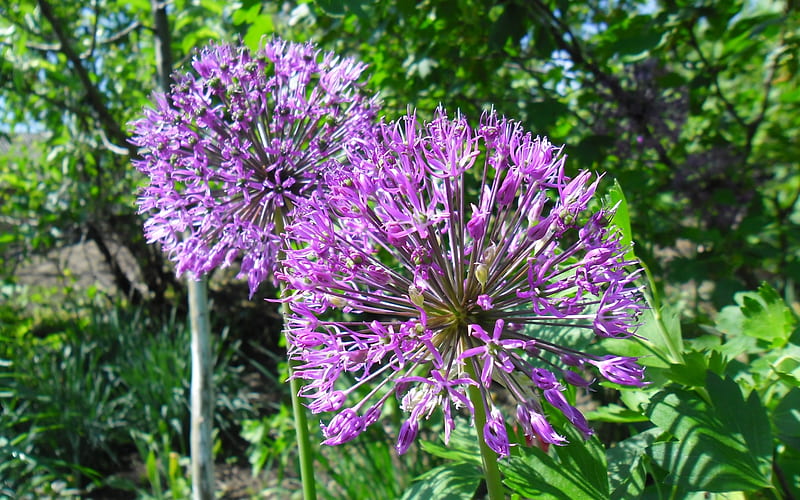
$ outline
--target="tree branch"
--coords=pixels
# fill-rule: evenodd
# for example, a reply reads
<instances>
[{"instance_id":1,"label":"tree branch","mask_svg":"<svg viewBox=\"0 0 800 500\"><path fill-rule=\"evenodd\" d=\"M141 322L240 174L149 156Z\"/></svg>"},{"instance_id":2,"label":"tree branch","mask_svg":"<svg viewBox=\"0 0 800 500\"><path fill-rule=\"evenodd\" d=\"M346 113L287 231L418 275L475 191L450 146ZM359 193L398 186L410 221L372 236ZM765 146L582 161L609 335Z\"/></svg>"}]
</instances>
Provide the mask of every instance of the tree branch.
<instances>
[{"instance_id":1,"label":"tree branch","mask_svg":"<svg viewBox=\"0 0 800 500\"><path fill-rule=\"evenodd\" d=\"M92 81L89 74L80 57L70 45L70 41L63 29L63 21L57 17L47 0L38 0L38 5L42 14L49 22L60 44L60 52L64 54L73 67L76 74L86 91L88 102L96 114L99 121L107 136L116 142L122 144L130 157L137 157L137 148L128 142L129 138L120 125L112 115L105 104L103 95Z\"/></svg>"},{"instance_id":2,"label":"tree branch","mask_svg":"<svg viewBox=\"0 0 800 500\"><path fill-rule=\"evenodd\" d=\"M87 57L93 56L95 49L97 45L97 35L99 23L100 11L99 0L94 0L94 18L92 28L92 33L91 42Z\"/></svg>"},{"instance_id":3,"label":"tree branch","mask_svg":"<svg viewBox=\"0 0 800 500\"><path fill-rule=\"evenodd\" d=\"M88 240L95 242L114 278L114 282L119 286L121 293L135 304L141 304L144 298L141 293L134 285L130 279L120 267L118 259L116 259L107 245L100 230L93 223L88 223L86 226Z\"/></svg>"},{"instance_id":4,"label":"tree branch","mask_svg":"<svg viewBox=\"0 0 800 500\"><path fill-rule=\"evenodd\" d=\"M151 0L151 8L155 25L154 50L156 61L158 79L159 87L162 92L168 92L170 87L171 80L172 66L171 36L166 9L164 3L160 3L156 0Z\"/></svg>"}]
</instances>

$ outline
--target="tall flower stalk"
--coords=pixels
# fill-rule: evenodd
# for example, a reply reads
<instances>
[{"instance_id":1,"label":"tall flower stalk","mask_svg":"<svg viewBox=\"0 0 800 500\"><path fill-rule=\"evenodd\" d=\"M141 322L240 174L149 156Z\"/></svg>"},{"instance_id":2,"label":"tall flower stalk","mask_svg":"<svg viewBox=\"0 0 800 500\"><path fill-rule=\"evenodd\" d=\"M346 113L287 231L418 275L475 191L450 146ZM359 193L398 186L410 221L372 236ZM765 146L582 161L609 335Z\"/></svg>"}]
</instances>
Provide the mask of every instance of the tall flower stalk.
<instances>
[{"instance_id":1,"label":"tall flower stalk","mask_svg":"<svg viewBox=\"0 0 800 500\"><path fill-rule=\"evenodd\" d=\"M159 243L175 263L177 272L199 277L219 267L239 266L239 278L247 278L251 297L263 281L274 281L274 275L282 250L284 225L293 217L294 207L317 191L325 191L324 178L329 169L340 168L349 150L372 139L378 101L364 91L361 76L366 66L354 60L319 51L313 44L289 43L276 38L266 42L254 53L239 45L211 44L196 53L190 73L176 74L170 92L154 94L155 107L144 110L144 117L134 122L133 143L142 149L142 158L134 163L150 180L138 200L140 212L150 215L145 224L145 234L150 243ZM305 498L315 498L313 467L304 412L295 413ZM292 376L292 400L296 403L301 382Z\"/></svg>"},{"instance_id":2,"label":"tall flower stalk","mask_svg":"<svg viewBox=\"0 0 800 500\"><path fill-rule=\"evenodd\" d=\"M287 334L296 377L308 381L301 391L313 413L336 412L323 427L326 445L349 442L378 420L383 406L390 396L398 399L407 416L399 432L396 447L401 454L411 446L423 421L440 408L444 418L444 440L448 441L458 411L474 416L481 441L498 456L509 456L511 444L503 413L511 413L528 443L562 445L567 441L548 423L547 412L558 411L587 438L593 433L582 413L565 399L566 385L590 386L595 375L617 384L642 386L644 372L633 357L591 355L540 335L546 328L567 327L585 332L585 336L626 338L633 335L643 305L640 292L634 284L637 263L625 259L619 233L608 222L612 209L589 210L599 179L584 171L569 179L564 170L565 156L545 138L534 137L515 122L487 112L474 130L460 114L451 120L441 108L431 123L421 124L413 113L394 123L382 125L377 143L349 154L350 170L329 173L330 192L313 198L287 227L287 239L292 243L279 276L293 291ZM497 404L491 393L503 389L511 403Z\"/></svg>"}]
</instances>

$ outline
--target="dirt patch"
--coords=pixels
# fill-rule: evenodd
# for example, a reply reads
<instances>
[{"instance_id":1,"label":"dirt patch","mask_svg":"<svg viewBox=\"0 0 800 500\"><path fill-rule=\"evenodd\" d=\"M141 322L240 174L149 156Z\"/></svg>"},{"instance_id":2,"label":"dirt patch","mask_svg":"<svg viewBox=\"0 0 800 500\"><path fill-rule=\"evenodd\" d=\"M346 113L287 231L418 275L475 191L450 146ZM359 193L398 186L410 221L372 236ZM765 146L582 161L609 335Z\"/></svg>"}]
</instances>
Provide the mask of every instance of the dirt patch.
<instances>
[{"instance_id":1,"label":"dirt patch","mask_svg":"<svg viewBox=\"0 0 800 500\"><path fill-rule=\"evenodd\" d=\"M113 297L119 293L111 271L96 243L91 240L53 250L42 256L34 256L31 260L20 267L15 274L18 284L35 289L53 291L57 295L66 298L76 291L81 297L89 290L94 289L98 293ZM147 293L146 287L142 284L141 273L133 256L126 248L110 242L109 249L120 264L123 271L142 293Z\"/></svg>"}]
</instances>

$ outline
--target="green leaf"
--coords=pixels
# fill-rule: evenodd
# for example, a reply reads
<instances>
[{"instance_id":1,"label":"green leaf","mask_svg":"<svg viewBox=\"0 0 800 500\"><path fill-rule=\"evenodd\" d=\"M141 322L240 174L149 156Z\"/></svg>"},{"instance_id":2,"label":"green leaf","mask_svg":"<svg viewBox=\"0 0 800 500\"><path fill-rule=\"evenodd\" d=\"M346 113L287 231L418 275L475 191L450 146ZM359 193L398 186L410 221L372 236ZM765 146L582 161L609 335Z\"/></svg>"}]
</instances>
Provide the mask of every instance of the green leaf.
<instances>
[{"instance_id":1,"label":"green leaf","mask_svg":"<svg viewBox=\"0 0 800 500\"><path fill-rule=\"evenodd\" d=\"M159 475L157 458L154 449L149 450L146 460L146 467L147 475L155 494L160 497L161 491L161 481Z\"/></svg>"},{"instance_id":2,"label":"green leaf","mask_svg":"<svg viewBox=\"0 0 800 500\"><path fill-rule=\"evenodd\" d=\"M648 421L647 417L640 412L633 410L614 404L607 404L585 414L586 418L591 421L596 421L620 423L634 423Z\"/></svg>"},{"instance_id":3,"label":"green leaf","mask_svg":"<svg viewBox=\"0 0 800 500\"><path fill-rule=\"evenodd\" d=\"M261 14L254 18L250 27L243 38L243 43L255 51L261 44L262 39L264 36L268 36L274 31L274 27L272 17L267 14Z\"/></svg>"},{"instance_id":4,"label":"green leaf","mask_svg":"<svg viewBox=\"0 0 800 500\"><path fill-rule=\"evenodd\" d=\"M722 373L724 369L724 364L720 353L713 351L711 353L696 351L692 351L684 354L682 363L670 364L670 368L663 372L671 381L690 387L703 387L706 382L707 371L711 370L716 373Z\"/></svg>"},{"instance_id":5,"label":"green leaf","mask_svg":"<svg viewBox=\"0 0 800 500\"><path fill-rule=\"evenodd\" d=\"M793 344L789 344L782 350L777 352L777 357L770 365L771 369L783 380L796 387L800 387L800 346Z\"/></svg>"},{"instance_id":6,"label":"green leaf","mask_svg":"<svg viewBox=\"0 0 800 500\"><path fill-rule=\"evenodd\" d=\"M757 393L751 392L745 402L739 386L730 378L724 379L709 371L706 384L711 400L712 405L716 408L724 425L736 434L741 434L744 438L751 456L758 461L760 470L767 476L771 473L771 461L773 444L771 430L765 409Z\"/></svg>"},{"instance_id":7,"label":"green leaf","mask_svg":"<svg viewBox=\"0 0 800 500\"><path fill-rule=\"evenodd\" d=\"M585 328L571 326L553 325L528 325L525 329L526 334L541 341L559 345L567 345L576 350L586 350L595 340L594 335L588 334Z\"/></svg>"},{"instance_id":8,"label":"green leaf","mask_svg":"<svg viewBox=\"0 0 800 500\"><path fill-rule=\"evenodd\" d=\"M456 462L465 462L480 465L481 461L480 457L480 453L477 442L477 437L474 433L473 428L462 425L455 428L451 434L448 445L441 443L421 440L420 445L423 451L437 457Z\"/></svg>"},{"instance_id":9,"label":"green leaf","mask_svg":"<svg viewBox=\"0 0 800 500\"><path fill-rule=\"evenodd\" d=\"M262 7L260 3L253 3L252 5L235 10L230 18L235 25L246 24L250 24L260 13Z\"/></svg>"},{"instance_id":10,"label":"green leaf","mask_svg":"<svg viewBox=\"0 0 800 500\"><path fill-rule=\"evenodd\" d=\"M606 451L606 458L608 465L608 474L612 499L620 499L639 498L645 487L646 471L643 460L646 448L652 444L661 431L656 428L651 428L624 440Z\"/></svg>"},{"instance_id":11,"label":"green leaf","mask_svg":"<svg viewBox=\"0 0 800 500\"><path fill-rule=\"evenodd\" d=\"M623 247L627 247L628 249L624 256L625 260L636 259L633 248L632 231L629 212L627 202L623 191L618 181L615 178L614 184L609 191L609 195L610 205L617 207L611 222L620 229L622 237L620 242Z\"/></svg>"},{"instance_id":12,"label":"green leaf","mask_svg":"<svg viewBox=\"0 0 800 500\"><path fill-rule=\"evenodd\" d=\"M201 46L207 43L211 40L216 40L220 37L219 33L212 28L208 27L204 27L192 32L192 33L181 40L181 44L183 52L190 52L195 47Z\"/></svg>"},{"instance_id":13,"label":"green leaf","mask_svg":"<svg viewBox=\"0 0 800 500\"><path fill-rule=\"evenodd\" d=\"M772 421L777 431L779 440L787 445L792 447L796 450L800 451L800 388L795 387L790 390L780 401L772 413Z\"/></svg>"},{"instance_id":14,"label":"green leaf","mask_svg":"<svg viewBox=\"0 0 800 500\"><path fill-rule=\"evenodd\" d=\"M780 468L783 472L788 481L786 481L786 488L788 493L784 498L800 498L800 453L794 452L785 452L780 455L777 461Z\"/></svg>"},{"instance_id":15,"label":"green leaf","mask_svg":"<svg viewBox=\"0 0 800 500\"><path fill-rule=\"evenodd\" d=\"M454 463L437 467L419 476L405 492L401 500L427 500L433 498L447 500L469 500L473 498L482 478L481 468L472 463Z\"/></svg>"},{"instance_id":16,"label":"green leaf","mask_svg":"<svg viewBox=\"0 0 800 500\"><path fill-rule=\"evenodd\" d=\"M629 18L617 29L613 29L613 41L609 47L612 53L623 56L626 62L631 62L641 58L649 51L653 49L659 45L663 37L663 33L653 21L653 16L649 15L639 15Z\"/></svg>"},{"instance_id":17,"label":"green leaf","mask_svg":"<svg viewBox=\"0 0 800 500\"><path fill-rule=\"evenodd\" d=\"M665 482L690 491L724 492L729 491L752 491L769 487L771 482L772 437L765 410L755 392L745 401L738 385L731 379L722 379L709 371L706 386L710 402L705 401L696 393L674 387L660 392L654 396L647 412L652 422L675 437L675 441L654 444L647 450L653 461L668 472Z\"/></svg>"},{"instance_id":18,"label":"green leaf","mask_svg":"<svg viewBox=\"0 0 800 500\"><path fill-rule=\"evenodd\" d=\"M504 483L516 493L526 498L587 500L608 497L609 489L604 449L597 437L584 441L574 428L568 426L563 429L570 443L562 447L554 447L555 457L549 455L537 447L520 448L520 456L513 456L499 464L501 471L504 475Z\"/></svg>"},{"instance_id":19,"label":"green leaf","mask_svg":"<svg viewBox=\"0 0 800 500\"><path fill-rule=\"evenodd\" d=\"M781 347L787 343L792 334L797 321L788 307L773 288L764 282L759 288L757 292L741 292L736 294L734 298L738 306L730 306L723 308L718 317L716 323L717 329L729 335L744 335L764 341L772 348Z\"/></svg>"}]
</instances>

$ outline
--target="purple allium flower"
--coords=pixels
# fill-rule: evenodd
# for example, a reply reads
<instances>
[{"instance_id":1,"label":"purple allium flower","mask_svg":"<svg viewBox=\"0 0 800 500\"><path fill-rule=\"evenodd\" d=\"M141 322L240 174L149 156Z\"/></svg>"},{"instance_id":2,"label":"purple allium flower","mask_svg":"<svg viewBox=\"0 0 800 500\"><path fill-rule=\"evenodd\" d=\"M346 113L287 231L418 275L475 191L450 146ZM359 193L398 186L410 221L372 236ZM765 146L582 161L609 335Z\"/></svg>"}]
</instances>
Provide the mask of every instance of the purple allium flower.
<instances>
[{"instance_id":1,"label":"purple allium flower","mask_svg":"<svg viewBox=\"0 0 800 500\"><path fill-rule=\"evenodd\" d=\"M354 60L319 51L312 43L300 44L271 39L254 54L240 45L211 44L195 54L191 72L175 75L175 83L168 94L155 94L155 108L144 110L144 117L134 122L134 144L143 148L143 158L135 164L151 181L138 200L140 211L151 214L144 227L148 242L159 242L177 265L177 273L189 272L199 276L241 258L240 278L247 277L252 296L261 282L273 278L280 242L279 231L298 200L308 196L317 187L323 171L336 159L343 159L348 148L374 134L375 100L364 93L359 79L366 66Z\"/></svg>"},{"instance_id":2,"label":"purple allium flower","mask_svg":"<svg viewBox=\"0 0 800 500\"><path fill-rule=\"evenodd\" d=\"M386 400L394 395L408 414L396 447L405 452L418 433L420 421L442 408L446 441L454 425L454 411L477 412L466 392L470 385L479 388L487 424L480 431L497 454L508 456L510 444L502 413L514 415L526 441L560 445L566 442L549 424L545 414L557 410L586 437L592 433L583 415L564 398L566 383L584 387L591 384L574 370L589 370L613 383L642 386L644 373L633 358L591 355L558 342L544 332L560 326L586 332L586 337L630 338L644 306L636 284L636 262L626 260L620 233L608 223L611 211L588 209L598 182L585 171L570 179L564 173L564 155L545 138L533 137L517 123L487 112L475 130L459 115L451 120L441 108L432 122L421 125L413 114L381 127L377 143L350 156L352 171L331 173L330 192L312 201L286 230L291 244L279 276L294 292L287 330L290 358L298 364L293 375L307 381L300 394L311 400L311 410L339 412L323 430L327 444L340 444L356 437L377 415ZM490 393L504 387L512 404L496 405Z\"/></svg>"}]
</instances>

